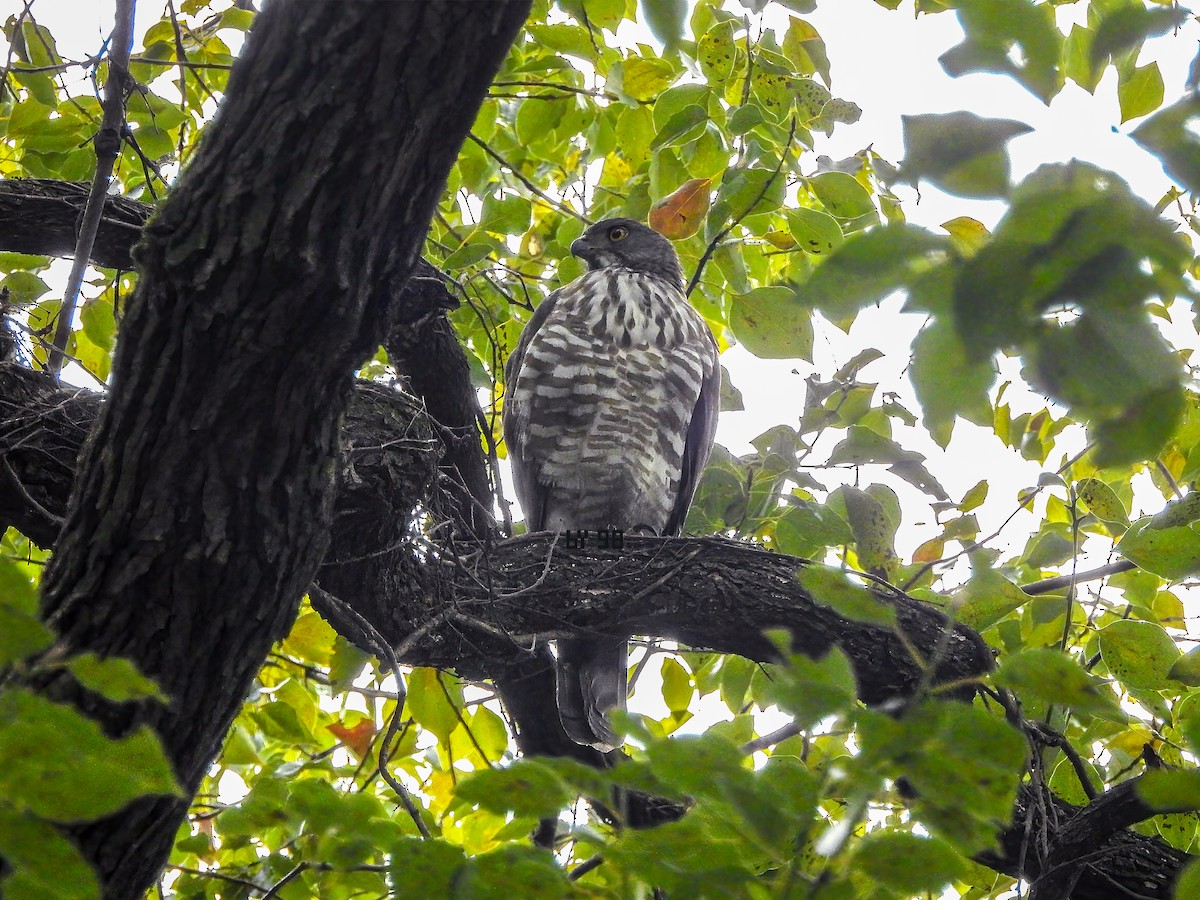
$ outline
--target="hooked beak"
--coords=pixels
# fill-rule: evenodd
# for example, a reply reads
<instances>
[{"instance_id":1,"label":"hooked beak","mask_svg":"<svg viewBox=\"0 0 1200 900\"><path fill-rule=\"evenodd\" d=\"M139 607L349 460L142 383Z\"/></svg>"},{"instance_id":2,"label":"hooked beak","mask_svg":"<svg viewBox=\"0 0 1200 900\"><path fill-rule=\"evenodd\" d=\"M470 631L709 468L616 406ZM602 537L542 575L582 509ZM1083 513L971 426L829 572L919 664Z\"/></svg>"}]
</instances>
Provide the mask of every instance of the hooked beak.
<instances>
[{"instance_id":1,"label":"hooked beak","mask_svg":"<svg viewBox=\"0 0 1200 900\"><path fill-rule=\"evenodd\" d=\"M582 237L575 240L570 246L570 250L573 255L586 261L591 262L595 252L591 245Z\"/></svg>"}]
</instances>

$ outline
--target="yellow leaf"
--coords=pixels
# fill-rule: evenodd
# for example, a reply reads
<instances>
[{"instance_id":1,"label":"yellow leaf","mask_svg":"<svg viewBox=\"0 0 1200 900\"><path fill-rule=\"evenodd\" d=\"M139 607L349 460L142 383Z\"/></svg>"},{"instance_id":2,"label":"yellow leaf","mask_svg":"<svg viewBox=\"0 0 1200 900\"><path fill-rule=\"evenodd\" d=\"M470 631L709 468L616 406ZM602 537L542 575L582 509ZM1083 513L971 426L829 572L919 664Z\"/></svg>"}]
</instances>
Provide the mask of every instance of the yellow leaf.
<instances>
[{"instance_id":1,"label":"yellow leaf","mask_svg":"<svg viewBox=\"0 0 1200 900\"><path fill-rule=\"evenodd\" d=\"M990 238L990 234L985 226L976 219L966 216L960 216L943 223L940 227L950 234L954 247L964 257L968 258L972 256L986 244Z\"/></svg>"}]
</instances>

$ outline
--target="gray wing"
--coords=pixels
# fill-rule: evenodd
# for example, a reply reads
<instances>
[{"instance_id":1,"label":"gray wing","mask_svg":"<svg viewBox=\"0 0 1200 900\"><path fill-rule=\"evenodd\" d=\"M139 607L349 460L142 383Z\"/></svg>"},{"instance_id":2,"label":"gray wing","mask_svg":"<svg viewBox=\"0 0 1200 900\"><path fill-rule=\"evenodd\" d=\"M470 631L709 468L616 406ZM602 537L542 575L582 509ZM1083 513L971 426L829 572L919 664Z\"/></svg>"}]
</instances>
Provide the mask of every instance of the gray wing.
<instances>
[{"instance_id":1,"label":"gray wing","mask_svg":"<svg viewBox=\"0 0 1200 900\"><path fill-rule=\"evenodd\" d=\"M514 401L514 390L530 343L545 323L560 296L560 290L555 290L548 295L537 308L522 331L517 344L505 364L505 400L503 410L503 430L518 500L525 517L527 531L544 531L546 490L539 482L536 463L527 454L526 437L529 411Z\"/></svg>"},{"instance_id":2,"label":"gray wing","mask_svg":"<svg viewBox=\"0 0 1200 900\"><path fill-rule=\"evenodd\" d=\"M663 532L666 535L677 535L681 533L703 469L709 457L714 441L720 402L721 374L718 352L715 342L710 336L711 346L706 371L696 403L693 409L683 454L679 489L669 518Z\"/></svg>"}]
</instances>

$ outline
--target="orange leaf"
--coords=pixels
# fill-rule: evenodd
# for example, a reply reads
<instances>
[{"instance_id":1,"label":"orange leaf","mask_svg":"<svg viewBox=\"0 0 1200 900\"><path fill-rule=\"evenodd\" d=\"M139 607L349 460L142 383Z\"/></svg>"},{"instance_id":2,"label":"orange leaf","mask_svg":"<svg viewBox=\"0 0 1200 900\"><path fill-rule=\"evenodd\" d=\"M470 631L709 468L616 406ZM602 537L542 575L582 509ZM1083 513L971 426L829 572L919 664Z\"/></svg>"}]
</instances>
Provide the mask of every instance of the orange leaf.
<instances>
[{"instance_id":1,"label":"orange leaf","mask_svg":"<svg viewBox=\"0 0 1200 900\"><path fill-rule=\"evenodd\" d=\"M945 541L941 538L934 538L923 543L913 554L913 563L928 563L937 561L942 557L945 547Z\"/></svg>"},{"instance_id":2,"label":"orange leaf","mask_svg":"<svg viewBox=\"0 0 1200 900\"><path fill-rule=\"evenodd\" d=\"M698 231L710 206L710 189L711 178L691 179L657 204L650 211L648 220L651 228L671 240L681 240L691 236Z\"/></svg>"},{"instance_id":3,"label":"orange leaf","mask_svg":"<svg viewBox=\"0 0 1200 900\"><path fill-rule=\"evenodd\" d=\"M352 727L339 723L326 726L330 731L360 759L368 754L371 742L376 731L374 723L368 719L364 718Z\"/></svg>"}]
</instances>

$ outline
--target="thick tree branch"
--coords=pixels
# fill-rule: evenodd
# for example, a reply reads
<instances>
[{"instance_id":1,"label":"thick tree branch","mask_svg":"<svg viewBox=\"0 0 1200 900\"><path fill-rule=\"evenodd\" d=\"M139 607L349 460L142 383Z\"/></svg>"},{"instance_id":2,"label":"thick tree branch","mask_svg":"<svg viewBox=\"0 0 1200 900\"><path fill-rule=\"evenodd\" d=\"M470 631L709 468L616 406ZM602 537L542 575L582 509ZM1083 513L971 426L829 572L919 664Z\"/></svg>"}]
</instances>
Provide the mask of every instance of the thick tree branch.
<instances>
[{"instance_id":1,"label":"thick tree branch","mask_svg":"<svg viewBox=\"0 0 1200 900\"><path fill-rule=\"evenodd\" d=\"M1091 855L1097 848L1109 843L1115 833L1160 813L1192 811L1189 802L1170 808L1155 808L1143 800L1138 791L1141 778L1133 778L1114 786L1085 807L1077 809L1074 815L1062 822L1050 837L1050 850L1041 866L1042 870L1030 894L1030 900L1050 900L1070 896L1072 891L1089 872ZM1144 875L1139 884L1140 892L1147 896L1167 896L1154 892L1170 887L1161 877ZM1180 858L1187 857L1180 851Z\"/></svg>"},{"instance_id":2,"label":"thick tree branch","mask_svg":"<svg viewBox=\"0 0 1200 900\"><path fill-rule=\"evenodd\" d=\"M76 250L76 226L87 202L89 187L83 184L45 179L1 179L0 184L0 250L47 256L71 256ZM142 228L153 212L153 206L125 198L108 196L104 200L96 237L91 247L90 259L95 265L128 270L134 267L132 249L140 237Z\"/></svg>"},{"instance_id":3,"label":"thick tree branch","mask_svg":"<svg viewBox=\"0 0 1200 900\"><path fill-rule=\"evenodd\" d=\"M444 275L424 260L418 260L411 277L393 292L384 344L396 369L407 378L412 393L423 401L447 448L443 460L466 532L480 539L493 535L492 486L480 442L483 413L470 380L469 368L445 312L459 303L448 289ZM75 250L75 226L90 196L86 185L43 179L0 179L0 250L42 255L67 255ZM133 249L155 208L149 205L118 197L106 197L96 239L91 246L91 261L96 265L124 269L133 268Z\"/></svg>"}]
</instances>

